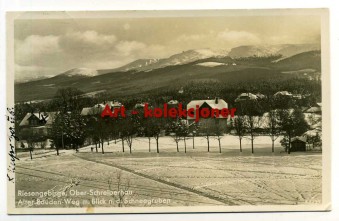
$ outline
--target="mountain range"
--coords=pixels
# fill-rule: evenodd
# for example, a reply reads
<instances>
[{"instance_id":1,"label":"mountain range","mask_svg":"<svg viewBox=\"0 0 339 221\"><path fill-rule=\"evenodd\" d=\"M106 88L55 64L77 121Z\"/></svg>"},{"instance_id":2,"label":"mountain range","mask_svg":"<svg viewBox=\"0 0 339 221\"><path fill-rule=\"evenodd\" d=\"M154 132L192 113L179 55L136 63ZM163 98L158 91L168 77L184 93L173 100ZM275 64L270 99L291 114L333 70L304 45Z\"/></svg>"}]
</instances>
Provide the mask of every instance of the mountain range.
<instances>
[{"instance_id":1,"label":"mountain range","mask_svg":"<svg viewBox=\"0 0 339 221\"><path fill-rule=\"evenodd\" d=\"M185 83L192 81L213 80L230 82L234 82L256 80L272 78L283 75L287 71L307 70L320 71L321 67L320 46L308 44L300 45L284 44L286 45L262 46L243 46L231 49L230 51L205 49L194 50L190 50L161 59L140 59L115 69L95 70L84 68L76 68L65 72L50 78L15 84L15 102L49 99L53 97L58 88L65 87L75 87L87 93L94 93L97 91L106 91L118 95L132 95L136 93L145 92L170 85L174 84Z\"/></svg>"}]
</instances>

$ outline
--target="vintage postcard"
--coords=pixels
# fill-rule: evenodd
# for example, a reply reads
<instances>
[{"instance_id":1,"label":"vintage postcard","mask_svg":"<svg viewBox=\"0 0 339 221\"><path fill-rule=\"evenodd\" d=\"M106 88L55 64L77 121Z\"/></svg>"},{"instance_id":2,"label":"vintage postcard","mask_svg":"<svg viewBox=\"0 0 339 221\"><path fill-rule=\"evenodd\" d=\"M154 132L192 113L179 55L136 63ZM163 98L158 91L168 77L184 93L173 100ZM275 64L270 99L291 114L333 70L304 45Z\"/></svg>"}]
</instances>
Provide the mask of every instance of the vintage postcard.
<instances>
[{"instance_id":1,"label":"vintage postcard","mask_svg":"<svg viewBox=\"0 0 339 221\"><path fill-rule=\"evenodd\" d=\"M331 211L330 154L329 22L327 9L276 9L272 10L216 10L168 11L7 12L7 144L8 214L159 213L194 212L302 211Z\"/></svg>"}]
</instances>

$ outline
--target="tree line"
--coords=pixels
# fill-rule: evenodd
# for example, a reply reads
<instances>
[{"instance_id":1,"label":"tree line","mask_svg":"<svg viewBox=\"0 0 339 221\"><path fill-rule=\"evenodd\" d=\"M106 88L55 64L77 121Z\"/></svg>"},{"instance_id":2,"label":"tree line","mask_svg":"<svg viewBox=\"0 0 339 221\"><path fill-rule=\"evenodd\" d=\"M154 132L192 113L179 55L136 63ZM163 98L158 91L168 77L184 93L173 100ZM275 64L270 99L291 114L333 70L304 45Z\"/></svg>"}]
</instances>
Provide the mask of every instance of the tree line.
<instances>
[{"instance_id":1,"label":"tree line","mask_svg":"<svg viewBox=\"0 0 339 221\"><path fill-rule=\"evenodd\" d=\"M194 149L194 136L205 136L207 143L207 151L210 150L210 138L218 139L219 146L219 152L221 152L221 139L223 134L228 133L238 136L240 151L242 151L242 137L248 137L251 141L251 148L254 153L254 139L260 135L269 135L272 140L272 151L274 151L274 141L280 136L284 136L282 144L289 153L292 137L301 135L309 129L304 117L301 108L310 106L320 99L321 91L319 82L311 82L303 79L296 81L290 79L279 83L275 81L257 82L250 84L226 85L221 83L201 82L182 86L184 93L178 93L175 87L137 96L117 99L129 109L133 108L137 102L148 102L155 107L159 106L171 99L175 99L185 104L194 99L210 99L218 96L224 98L229 105L237 108L236 117L220 124L216 124L212 127L202 126L198 124L186 124L184 119L143 118L142 114L135 115L125 118L111 119L101 118L98 113L85 117L80 115L82 108L87 107L113 99L109 93L102 93L93 98L81 96L84 93L74 88L65 88L59 89L54 98L49 102L34 104L16 104L15 109L17 126L26 113L37 111L57 111L56 115L48 135L58 153L60 148L72 148L77 150L84 144L86 140L95 145L95 151L99 152L98 147L104 154L104 142L120 140L123 153L127 149L132 154L133 139L137 136L147 137L149 142L149 151L151 151L151 138L156 140L156 153L160 153L159 140L163 133L173 137L178 151L178 145L180 141L184 142L186 153L186 137L192 137ZM272 94L283 87L291 90L288 91L308 94L302 101L284 98L276 99ZM241 102L234 102L236 96L244 92L260 92L268 95L266 99ZM27 142L36 143L46 137L33 136L26 134ZM263 118L267 119L265 128L262 127ZM319 142L317 137L313 143ZM228 125L225 129L222 124Z\"/></svg>"}]
</instances>

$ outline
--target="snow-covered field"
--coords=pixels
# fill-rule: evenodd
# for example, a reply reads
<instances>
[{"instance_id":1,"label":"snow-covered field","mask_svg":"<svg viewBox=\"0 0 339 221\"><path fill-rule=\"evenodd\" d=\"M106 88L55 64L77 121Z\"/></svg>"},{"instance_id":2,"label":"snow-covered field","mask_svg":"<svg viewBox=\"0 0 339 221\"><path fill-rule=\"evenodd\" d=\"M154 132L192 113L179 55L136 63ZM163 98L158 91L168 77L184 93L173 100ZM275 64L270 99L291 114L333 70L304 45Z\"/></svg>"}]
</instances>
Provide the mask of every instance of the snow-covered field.
<instances>
[{"instance_id":1,"label":"snow-covered field","mask_svg":"<svg viewBox=\"0 0 339 221\"><path fill-rule=\"evenodd\" d=\"M214 67L223 65L227 65L228 64L217 62L202 62L204 63L199 63L195 65L209 67Z\"/></svg>"},{"instance_id":2,"label":"snow-covered field","mask_svg":"<svg viewBox=\"0 0 339 221\"><path fill-rule=\"evenodd\" d=\"M116 200L118 196L96 196L84 195L70 196L70 191L89 192L93 190L106 191L124 188L130 190L131 194L125 194L123 206L181 206L204 205L277 205L314 204L321 203L321 183L322 177L321 170L322 154L316 152L296 153L286 154L277 141L275 152L271 153L271 142L269 137L256 137L253 155L251 153L249 140L243 139L243 152L239 153L239 142L237 137L225 136L221 141L223 153L219 154L218 143L217 139L211 139L211 148L208 154L206 139L200 137L195 139L195 149L192 148L192 139L187 140L187 151L185 155L183 142L180 142L180 152L176 153L176 145L171 137L161 137L159 141L160 154L156 153L156 147L153 139L151 145L151 153L148 152L148 138L134 138L132 154L128 152L128 147L125 143L125 153L122 153L121 142L114 143L114 141L104 145L105 154L95 152L91 152L90 146L81 149L77 154L73 150L65 151L59 156L49 156L37 158L32 160L26 159L18 161L16 175L16 190L35 191L47 191L52 189L56 191L63 191L69 195L61 197L47 197L48 199L61 200L62 204L54 204L40 205L42 207L53 207L90 206L94 207L105 206L119 206L115 203L111 204L109 200ZM17 196L16 200L19 207L27 207L29 204L19 204L20 200L36 200L40 198ZM69 198L78 200L79 204L69 205L62 200ZM96 204L93 198L102 199L103 204ZM39 207L36 203L31 207ZM159 199L166 200L164 204Z\"/></svg>"}]
</instances>

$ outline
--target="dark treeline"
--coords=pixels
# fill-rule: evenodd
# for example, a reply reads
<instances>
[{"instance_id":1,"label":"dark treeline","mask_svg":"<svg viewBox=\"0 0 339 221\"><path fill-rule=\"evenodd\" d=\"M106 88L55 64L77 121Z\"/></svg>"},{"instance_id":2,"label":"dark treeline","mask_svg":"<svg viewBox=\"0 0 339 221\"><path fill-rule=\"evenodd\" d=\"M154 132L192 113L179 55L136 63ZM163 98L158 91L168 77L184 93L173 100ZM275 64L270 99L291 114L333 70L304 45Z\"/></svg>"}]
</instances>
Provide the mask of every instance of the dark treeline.
<instances>
[{"instance_id":1,"label":"dark treeline","mask_svg":"<svg viewBox=\"0 0 339 221\"><path fill-rule=\"evenodd\" d=\"M256 81L233 84L225 82L208 81L198 82L188 82L187 84L172 86L166 88L153 90L153 91L131 97L122 98L118 99L128 108L133 108L134 104L140 102L147 102L155 106L161 105L172 99L177 100L185 105L192 100L214 99L215 97L219 97L223 99L232 107L235 105L235 99L242 93L260 93L270 97L279 91L288 91L294 94L308 95L305 98L299 101L298 106L303 106L308 107L313 105L317 102L321 102L321 82L317 81L312 81L302 78L294 78L292 79L274 79L262 81ZM184 93L177 93L182 88Z\"/></svg>"},{"instance_id":2,"label":"dark treeline","mask_svg":"<svg viewBox=\"0 0 339 221\"><path fill-rule=\"evenodd\" d=\"M111 94L105 93L98 94L94 97L81 97L80 95L82 92L76 89L68 89L66 94L73 93L79 94L76 104L79 106L73 106L74 102L70 100L72 96L63 95L61 90L58 91L54 99L39 103L25 104L21 103L16 105L16 118L21 120L26 113L39 110L42 111L54 111L58 110L60 106L68 100L70 104L66 109L73 110L80 110L84 107L89 107L99 103L103 103L109 101L117 100L123 104L128 109L133 109L136 103L147 102L153 106L160 106L172 99L177 100L185 105L192 100L213 99L219 97L225 100L230 106L234 106L234 100L242 93L260 93L269 97L279 91L288 91L295 94L309 95L304 99L302 99L298 105L307 107L321 101L321 81L313 81L303 78L299 78L283 79L273 79L262 81L245 82L233 84L225 82L207 81L196 82L192 81L181 85L171 85L167 87L153 90L146 93L142 93L131 96L117 97ZM183 93L178 92L182 87Z\"/></svg>"}]
</instances>

